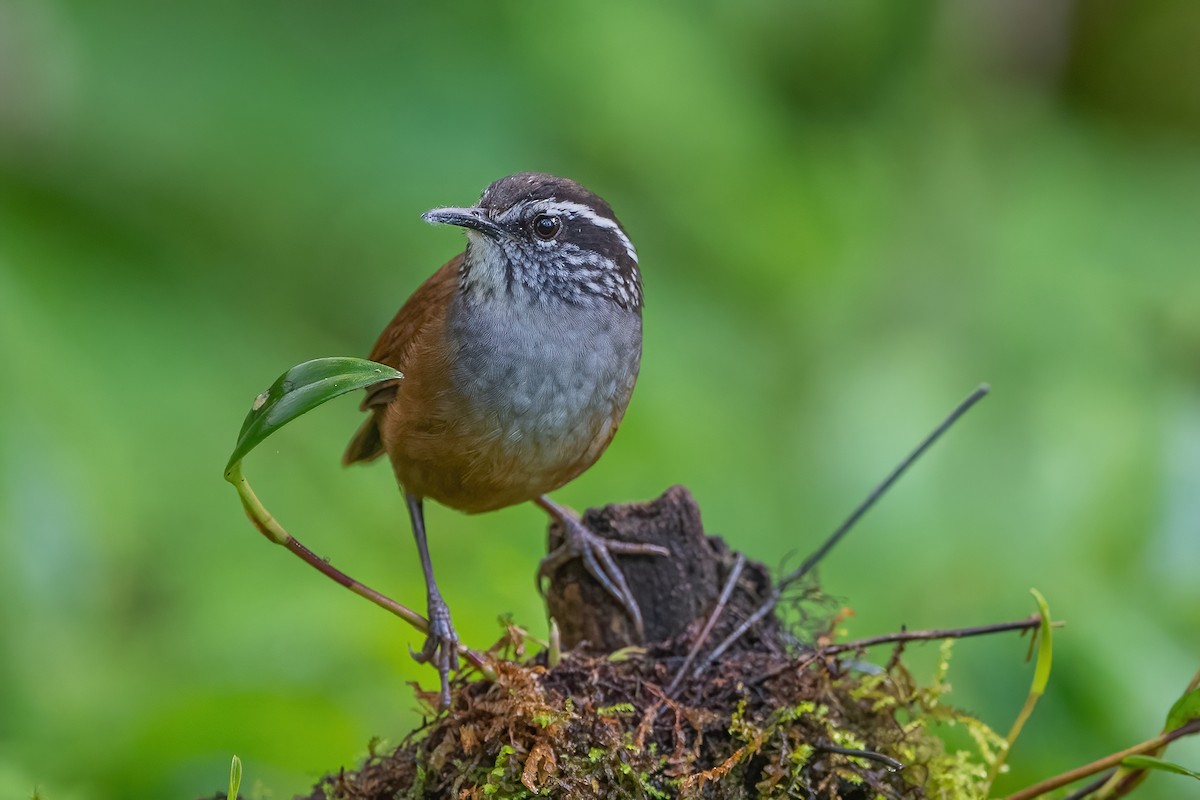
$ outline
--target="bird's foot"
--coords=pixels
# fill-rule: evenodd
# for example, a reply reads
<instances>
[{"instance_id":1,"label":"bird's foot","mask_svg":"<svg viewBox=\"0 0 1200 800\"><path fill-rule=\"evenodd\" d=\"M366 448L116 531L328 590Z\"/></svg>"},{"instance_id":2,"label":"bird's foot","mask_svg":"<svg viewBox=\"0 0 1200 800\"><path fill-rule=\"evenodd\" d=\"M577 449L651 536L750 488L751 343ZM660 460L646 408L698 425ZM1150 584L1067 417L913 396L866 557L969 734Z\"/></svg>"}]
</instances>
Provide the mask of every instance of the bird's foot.
<instances>
[{"instance_id":1,"label":"bird's foot","mask_svg":"<svg viewBox=\"0 0 1200 800\"><path fill-rule=\"evenodd\" d=\"M437 669L440 681L439 708L444 709L449 708L451 701L449 682L449 671L459 669L458 650L458 638L451 621L449 608L439 594L431 594L428 602L429 628L427 638L420 652L413 651L410 646L410 654L418 663L430 663Z\"/></svg>"},{"instance_id":2,"label":"bird's foot","mask_svg":"<svg viewBox=\"0 0 1200 800\"><path fill-rule=\"evenodd\" d=\"M639 638L644 638L644 626L641 611L621 570L614 559L614 554L668 556L670 551L658 545L630 543L607 539L591 531L572 513L548 502L541 504L564 525L564 542L541 560L537 576L540 591L543 579L548 579L564 564L579 557L590 575L622 606L633 622Z\"/></svg>"}]
</instances>

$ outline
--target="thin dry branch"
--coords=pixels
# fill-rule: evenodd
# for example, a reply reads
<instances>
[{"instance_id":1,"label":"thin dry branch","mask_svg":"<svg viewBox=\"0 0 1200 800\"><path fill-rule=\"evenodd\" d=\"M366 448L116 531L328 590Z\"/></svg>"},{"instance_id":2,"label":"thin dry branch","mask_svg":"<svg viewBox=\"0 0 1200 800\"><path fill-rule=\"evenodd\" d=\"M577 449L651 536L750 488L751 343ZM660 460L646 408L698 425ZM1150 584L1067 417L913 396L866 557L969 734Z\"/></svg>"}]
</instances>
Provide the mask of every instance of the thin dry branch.
<instances>
[{"instance_id":1,"label":"thin dry branch","mask_svg":"<svg viewBox=\"0 0 1200 800\"><path fill-rule=\"evenodd\" d=\"M819 649L820 655L831 655L844 652L858 650L882 644L916 641L923 641L965 638L1017 630L1036 629L1041 623L1041 616L1036 613L1025 619L1010 622L954 629L904 631L867 638L849 642L827 645Z\"/></svg>"},{"instance_id":2,"label":"thin dry branch","mask_svg":"<svg viewBox=\"0 0 1200 800\"><path fill-rule=\"evenodd\" d=\"M986 382L975 389L970 395L957 405L947 417L877 485L820 547L815 551L795 570L777 582L771 594L759 609L744 623L726 637L695 670L694 675L699 675L705 668L719 657L754 625L773 611L786 589L809 573L918 459L959 419L990 391L990 386Z\"/></svg>"},{"instance_id":3,"label":"thin dry branch","mask_svg":"<svg viewBox=\"0 0 1200 800\"><path fill-rule=\"evenodd\" d=\"M1008 796L1005 800L1031 800L1044 794L1105 770L1119 766L1124 758L1135 755L1141 755L1160 748L1180 738L1200 732L1200 719L1126 749L1047 779Z\"/></svg>"},{"instance_id":4,"label":"thin dry branch","mask_svg":"<svg viewBox=\"0 0 1200 800\"><path fill-rule=\"evenodd\" d=\"M734 564L713 610L689 651L682 665L671 682L664 691L668 697L672 697L704 644L724 611L745 565L746 559L744 554L738 553Z\"/></svg>"}]
</instances>

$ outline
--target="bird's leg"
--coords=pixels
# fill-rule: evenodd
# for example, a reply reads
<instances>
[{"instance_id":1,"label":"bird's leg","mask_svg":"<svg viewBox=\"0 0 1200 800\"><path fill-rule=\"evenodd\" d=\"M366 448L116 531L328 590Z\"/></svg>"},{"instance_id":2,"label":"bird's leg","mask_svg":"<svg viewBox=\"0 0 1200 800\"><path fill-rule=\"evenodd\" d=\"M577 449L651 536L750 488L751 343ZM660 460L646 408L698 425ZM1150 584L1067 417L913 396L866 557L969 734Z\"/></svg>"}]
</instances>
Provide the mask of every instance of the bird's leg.
<instances>
[{"instance_id":1,"label":"bird's leg","mask_svg":"<svg viewBox=\"0 0 1200 800\"><path fill-rule=\"evenodd\" d=\"M450 707L449 670L458 670L459 666L457 650L458 638L451 622L450 612L437 587L427 546L423 514L423 498L406 493L405 498L409 512L427 587L429 631L421 652L410 651L413 658L420 663L431 663L438 671L440 682L439 706L444 709Z\"/></svg>"},{"instance_id":2,"label":"bird's leg","mask_svg":"<svg viewBox=\"0 0 1200 800\"><path fill-rule=\"evenodd\" d=\"M639 637L644 638L643 617L623 573L614 560L613 554L630 554L668 556L670 551L657 545L629 543L606 539L590 531L574 513L543 495L533 501L563 525L564 542L541 560L537 576L539 587L543 578L549 578L562 565L575 558L580 558L589 574L620 603L633 622Z\"/></svg>"}]
</instances>

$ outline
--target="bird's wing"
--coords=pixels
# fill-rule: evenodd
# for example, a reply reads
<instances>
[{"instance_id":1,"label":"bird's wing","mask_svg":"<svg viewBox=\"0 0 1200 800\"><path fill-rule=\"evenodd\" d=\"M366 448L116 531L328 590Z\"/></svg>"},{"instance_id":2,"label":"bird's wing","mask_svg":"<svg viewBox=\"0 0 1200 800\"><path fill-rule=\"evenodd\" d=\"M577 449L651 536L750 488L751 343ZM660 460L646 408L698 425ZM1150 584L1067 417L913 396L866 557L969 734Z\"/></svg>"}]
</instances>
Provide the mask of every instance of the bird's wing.
<instances>
[{"instance_id":1,"label":"bird's wing","mask_svg":"<svg viewBox=\"0 0 1200 800\"><path fill-rule=\"evenodd\" d=\"M413 293L382 332L368 358L405 372L412 344L429 325L440 324L457 288L463 254L459 254L441 267ZM342 459L344 465L371 461L384 453L377 422L378 411L387 406L395 397L399 380L380 382L368 388L361 409L372 413L353 437Z\"/></svg>"}]
</instances>

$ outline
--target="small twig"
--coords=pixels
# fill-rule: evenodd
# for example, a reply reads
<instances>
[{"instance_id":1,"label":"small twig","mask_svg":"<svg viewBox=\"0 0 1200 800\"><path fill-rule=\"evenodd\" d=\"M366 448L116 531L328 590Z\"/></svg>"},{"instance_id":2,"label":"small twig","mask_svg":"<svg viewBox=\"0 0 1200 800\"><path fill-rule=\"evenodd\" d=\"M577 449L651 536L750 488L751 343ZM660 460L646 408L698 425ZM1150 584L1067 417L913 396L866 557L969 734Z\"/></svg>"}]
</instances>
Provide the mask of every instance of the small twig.
<instances>
[{"instance_id":1,"label":"small twig","mask_svg":"<svg viewBox=\"0 0 1200 800\"><path fill-rule=\"evenodd\" d=\"M1122 766L1112 772L1099 788L1092 791L1098 791L1098 797L1106 799L1123 797L1131 793L1148 777L1149 771L1143 768L1130 768ZM1188 694L1200 686L1200 670L1189 681L1184 693ZM1145 755L1160 757L1166 746L1149 752Z\"/></svg>"},{"instance_id":2,"label":"small twig","mask_svg":"<svg viewBox=\"0 0 1200 800\"><path fill-rule=\"evenodd\" d=\"M818 658L890 643L904 644L911 641L925 641L973 637L1017 630L1021 631L1038 628L1041 621L1040 615L1035 614L1026 619L1003 623L954 629L909 631L907 630L849 642L832 644L813 650L807 659L796 663L789 663L773 669L757 677L753 682L759 684L790 669L803 669ZM1064 623L1054 623L1055 628L1060 626Z\"/></svg>"},{"instance_id":3,"label":"small twig","mask_svg":"<svg viewBox=\"0 0 1200 800\"><path fill-rule=\"evenodd\" d=\"M707 640L720 617L723 613L745 565L745 555L739 552L732 568L715 606L701 631L693 643L682 665L671 682L664 691L668 697L673 697L675 692L701 648Z\"/></svg>"},{"instance_id":4,"label":"small twig","mask_svg":"<svg viewBox=\"0 0 1200 800\"><path fill-rule=\"evenodd\" d=\"M735 642L772 611L778 602L779 596L778 590L773 588L767 600L762 605L719 644L696 668L693 672L693 677L697 677L712 663L718 658Z\"/></svg>"},{"instance_id":5,"label":"small twig","mask_svg":"<svg viewBox=\"0 0 1200 800\"><path fill-rule=\"evenodd\" d=\"M1100 774L1101 776L1091 783L1086 785L1064 797L1063 800L1080 800L1097 791L1105 785L1113 773L1111 771Z\"/></svg>"},{"instance_id":6,"label":"small twig","mask_svg":"<svg viewBox=\"0 0 1200 800\"><path fill-rule=\"evenodd\" d=\"M990 391L990 386L985 383L979 386L964 400L874 489L816 551L811 554L798 568L778 582L778 587L781 591L811 571L853 527L861 518L891 487L913 463L919 459L953 424Z\"/></svg>"},{"instance_id":7,"label":"small twig","mask_svg":"<svg viewBox=\"0 0 1200 800\"><path fill-rule=\"evenodd\" d=\"M908 468L946 432L953 424L990 391L990 386L985 383L979 386L963 401L869 494L840 526L829 536L827 540L794 571L778 581L763 605L714 649L694 672L696 676L720 656L755 624L773 611L786 588L802 578L816 566L861 518L891 487Z\"/></svg>"},{"instance_id":8,"label":"small twig","mask_svg":"<svg viewBox=\"0 0 1200 800\"><path fill-rule=\"evenodd\" d=\"M1027 618L1016 621L955 629L904 631L842 643L832 644L820 648L820 655L831 655L843 652L856 650L887 643L965 638L1017 630L1036 629L1041 623L1041 616L1036 613Z\"/></svg>"},{"instance_id":9,"label":"small twig","mask_svg":"<svg viewBox=\"0 0 1200 800\"><path fill-rule=\"evenodd\" d=\"M815 751L831 753L872 760L883 764L893 771L903 770L903 763L883 754L872 751L855 749L823 744L817 744L812 746Z\"/></svg>"},{"instance_id":10,"label":"small twig","mask_svg":"<svg viewBox=\"0 0 1200 800\"><path fill-rule=\"evenodd\" d=\"M1130 794L1142 783L1148 778L1150 770L1144 769L1130 769L1123 766L1108 774L1108 779L1096 792L1096 797L1100 800L1114 800L1125 797ZM1145 754L1152 757L1157 757L1157 751L1151 751Z\"/></svg>"},{"instance_id":11,"label":"small twig","mask_svg":"<svg viewBox=\"0 0 1200 800\"><path fill-rule=\"evenodd\" d=\"M792 671L799 673L806 669L820 657L816 651L809 651L795 661L788 661L744 680L747 685L756 687L786 672Z\"/></svg>"},{"instance_id":12,"label":"small twig","mask_svg":"<svg viewBox=\"0 0 1200 800\"><path fill-rule=\"evenodd\" d=\"M1029 800L1097 773L1120 765L1123 759L1130 756L1143 754L1160 748L1179 738L1200 732L1200 720L1194 720L1188 724L1131 747L1040 782L1008 796L1005 800Z\"/></svg>"},{"instance_id":13,"label":"small twig","mask_svg":"<svg viewBox=\"0 0 1200 800\"><path fill-rule=\"evenodd\" d=\"M884 669L885 672L891 672L897 668L901 662L905 650L906 642L899 642L892 652Z\"/></svg>"}]
</instances>

